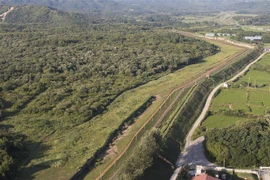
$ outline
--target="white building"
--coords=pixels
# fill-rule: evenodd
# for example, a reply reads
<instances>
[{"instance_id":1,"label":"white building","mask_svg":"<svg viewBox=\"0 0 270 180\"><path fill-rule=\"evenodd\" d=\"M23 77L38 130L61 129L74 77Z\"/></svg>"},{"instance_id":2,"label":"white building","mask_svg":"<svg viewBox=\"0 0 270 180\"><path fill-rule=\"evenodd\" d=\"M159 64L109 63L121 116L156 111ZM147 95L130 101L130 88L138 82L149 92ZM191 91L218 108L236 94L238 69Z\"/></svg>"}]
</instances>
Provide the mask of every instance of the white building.
<instances>
[{"instance_id":1,"label":"white building","mask_svg":"<svg viewBox=\"0 0 270 180\"><path fill-rule=\"evenodd\" d=\"M245 36L244 39L246 40L257 41L261 41L262 40L262 36Z\"/></svg>"}]
</instances>

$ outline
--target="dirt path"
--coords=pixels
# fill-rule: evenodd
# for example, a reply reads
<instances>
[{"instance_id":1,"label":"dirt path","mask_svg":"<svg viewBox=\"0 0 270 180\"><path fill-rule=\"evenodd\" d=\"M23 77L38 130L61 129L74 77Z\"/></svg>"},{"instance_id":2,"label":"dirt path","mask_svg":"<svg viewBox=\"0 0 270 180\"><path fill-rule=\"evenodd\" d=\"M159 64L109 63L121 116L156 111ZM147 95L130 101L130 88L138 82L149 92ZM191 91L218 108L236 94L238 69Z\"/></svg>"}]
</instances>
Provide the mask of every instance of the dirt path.
<instances>
[{"instance_id":1,"label":"dirt path","mask_svg":"<svg viewBox=\"0 0 270 180\"><path fill-rule=\"evenodd\" d=\"M4 21L8 13L10 13L13 9L14 11L14 7L11 7L11 9L10 7L8 11L3 13L3 14L0 15L1 20L2 18L2 23Z\"/></svg>"},{"instance_id":2,"label":"dirt path","mask_svg":"<svg viewBox=\"0 0 270 180\"><path fill-rule=\"evenodd\" d=\"M232 104L228 104L228 107L231 109L229 110L233 110L233 108Z\"/></svg>"},{"instance_id":3,"label":"dirt path","mask_svg":"<svg viewBox=\"0 0 270 180\"><path fill-rule=\"evenodd\" d=\"M195 146L195 150L191 151L190 149L194 149L194 144L201 142L201 144L204 139L204 137L200 137L194 141L193 142L191 138L198 126L200 125L204 118L210 106L212 100L217 90L223 86L225 82L223 82L214 88L208 97L204 107L200 115L189 132L186 138L186 142L184 150L179 156L177 161L176 164L178 168L174 171L174 173L171 178L171 180L176 180L177 177L181 169L180 167L185 164L194 163L200 164L201 162L201 165L209 164L209 163L204 156L204 155L197 157L199 158L193 158L195 157L199 154L203 154L203 149ZM240 72L233 77L227 82L231 82L235 80L239 77L243 75L250 67L252 65L262 58L267 52L265 52L262 54L255 60L249 64Z\"/></svg>"}]
</instances>

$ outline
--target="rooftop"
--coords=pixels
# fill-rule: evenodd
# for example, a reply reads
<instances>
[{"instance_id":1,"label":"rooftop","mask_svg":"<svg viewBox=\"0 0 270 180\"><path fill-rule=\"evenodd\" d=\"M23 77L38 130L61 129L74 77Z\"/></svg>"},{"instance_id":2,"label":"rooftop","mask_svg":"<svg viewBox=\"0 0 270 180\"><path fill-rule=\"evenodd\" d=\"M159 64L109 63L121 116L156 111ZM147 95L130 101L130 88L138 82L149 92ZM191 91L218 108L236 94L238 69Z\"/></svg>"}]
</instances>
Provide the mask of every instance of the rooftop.
<instances>
[{"instance_id":1,"label":"rooftop","mask_svg":"<svg viewBox=\"0 0 270 180\"><path fill-rule=\"evenodd\" d=\"M210 176L206 174L202 174L202 175L194 177L192 180L221 180Z\"/></svg>"}]
</instances>

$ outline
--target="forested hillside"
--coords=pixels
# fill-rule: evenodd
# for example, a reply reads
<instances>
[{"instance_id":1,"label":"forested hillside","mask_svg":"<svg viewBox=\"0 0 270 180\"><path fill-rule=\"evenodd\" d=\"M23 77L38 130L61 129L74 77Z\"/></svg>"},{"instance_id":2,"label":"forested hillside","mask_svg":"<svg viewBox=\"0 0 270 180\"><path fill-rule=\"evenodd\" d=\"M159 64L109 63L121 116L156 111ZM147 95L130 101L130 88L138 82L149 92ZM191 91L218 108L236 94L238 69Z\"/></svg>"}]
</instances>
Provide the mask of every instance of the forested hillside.
<instances>
[{"instance_id":1,"label":"forested hillside","mask_svg":"<svg viewBox=\"0 0 270 180\"><path fill-rule=\"evenodd\" d=\"M117 14L122 13L145 13L162 12L171 13L173 12L178 13L205 12L228 11L235 11L245 13L269 13L269 10L267 8L270 2L267 0L253 0L249 1L239 0L64 0L23 0L0 0L0 5L36 5L47 6L59 9L65 11L71 11L89 13L113 13Z\"/></svg>"},{"instance_id":2,"label":"forested hillside","mask_svg":"<svg viewBox=\"0 0 270 180\"><path fill-rule=\"evenodd\" d=\"M54 1L48 0L0 0L0 5L36 5L47 6L59 9L59 10L70 11L82 12L87 13L91 12L112 11L123 8L122 5L111 0L64 0L66 1L60 0L52 0Z\"/></svg>"},{"instance_id":3,"label":"forested hillside","mask_svg":"<svg viewBox=\"0 0 270 180\"><path fill-rule=\"evenodd\" d=\"M236 3L232 5L226 6L228 7L224 10L229 10L236 11L238 13L244 13L251 14L249 13L264 14L269 14L270 12L269 8L270 2L269 0L263 1L260 0L256 1L247 1Z\"/></svg>"},{"instance_id":4,"label":"forested hillside","mask_svg":"<svg viewBox=\"0 0 270 180\"><path fill-rule=\"evenodd\" d=\"M235 126L231 126L227 128L221 129L214 129L210 130L207 134L206 146L208 150L208 155L216 162L221 165L225 165L231 167L247 167L270 166L270 153L269 149L270 145L270 135L269 116L266 116L264 119L256 121L251 121L239 124Z\"/></svg>"},{"instance_id":5,"label":"forested hillside","mask_svg":"<svg viewBox=\"0 0 270 180\"><path fill-rule=\"evenodd\" d=\"M93 24L88 23L80 26L72 25L76 18L67 13L59 12L49 8L25 6L13 11L7 16L7 20L0 26L0 104L1 152L3 159L0 170L4 176L12 177L20 165L25 165L30 161L29 168L41 167L59 167L70 166L73 170L79 167L100 148L114 129L106 130L106 134L101 134L96 137L84 138L84 134L78 133L70 133L70 131L105 111L110 103L123 92L146 83L190 64L200 62L203 57L208 56L218 51L217 47L206 42L159 30L155 30L145 26L123 24L119 25ZM87 133L100 128L92 125L87 128ZM20 21L21 25L11 24L7 22L14 22ZM42 12L42 16L38 14L33 16L34 12ZM66 24L58 23L65 20L70 22Z\"/></svg>"},{"instance_id":6,"label":"forested hillside","mask_svg":"<svg viewBox=\"0 0 270 180\"><path fill-rule=\"evenodd\" d=\"M86 23L84 22L90 21L90 19L83 15L79 14L58 11L49 7L31 6L27 5L29 6L25 6L17 7L10 13L6 16L5 23L24 24L32 23L33 24L40 24L49 23L51 27L52 26L67 25L78 25L82 22Z\"/></svg>"}]
</instances>

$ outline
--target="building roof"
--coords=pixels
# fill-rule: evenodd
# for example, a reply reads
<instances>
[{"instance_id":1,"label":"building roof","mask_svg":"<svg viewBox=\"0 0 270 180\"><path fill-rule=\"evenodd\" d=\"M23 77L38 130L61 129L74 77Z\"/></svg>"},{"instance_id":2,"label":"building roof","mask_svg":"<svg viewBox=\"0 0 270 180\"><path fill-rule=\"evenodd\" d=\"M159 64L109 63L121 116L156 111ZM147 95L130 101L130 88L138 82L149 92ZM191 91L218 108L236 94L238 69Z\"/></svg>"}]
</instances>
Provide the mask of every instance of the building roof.
<instances>
[{"instance_id":1,"label":"building roof","mask_svg":"<svg viewBox=\"0 0 270 180\"><path fill-rule=\"evenodd\" d=\"M245 36L244 39L247 40L252 40L250 41L258 40L262 40L262 36Z\"/></svg>"},{"instance_id":2,"label":"building roof","mask_svg":"<svg viewBox=\"0 0 270 180\"><path fill-rule=\"evenodd\" d=\"M202 174L204 175L197 176L192 179L193 180L221 180L210 176L206 174Z\"/></svg>"},{"instance_id":3,"label":"building roof","mask_svg":"<svg viewBox=\"0 0 270 180\"><path fill-rule=\"evenodd\" d=\"M205 36L212 37L216 36L215 35L214 33L206 33Z\"/></svg>"}]
</instances>

